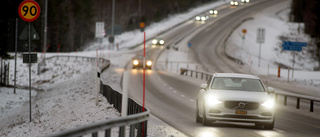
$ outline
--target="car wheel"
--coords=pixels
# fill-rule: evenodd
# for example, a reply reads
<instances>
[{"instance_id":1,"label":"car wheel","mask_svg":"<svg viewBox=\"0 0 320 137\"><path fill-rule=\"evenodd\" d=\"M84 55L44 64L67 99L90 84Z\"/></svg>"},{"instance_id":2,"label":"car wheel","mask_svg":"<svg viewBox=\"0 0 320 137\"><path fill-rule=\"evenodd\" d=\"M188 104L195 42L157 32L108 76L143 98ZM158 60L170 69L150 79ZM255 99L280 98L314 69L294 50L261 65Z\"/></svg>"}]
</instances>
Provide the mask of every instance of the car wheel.
<instances>
[{"instance_id":1,"label":"car wheel","mask_svg":"<svg viewBox=\"0 0 320 137\"><path fill-rule=\"evenodd\" d=\"M133 66L133 69L137 68Z\"/></svg>"},{"instance_id":2,"label":"car wheel","mask_svg":"<svg viewBox=\"0 0 320 137\"><path fill-rule=\"evenodd\" d=\"M202 123L204 126L208 126L212 123L208 120L207 121L206 114L205 106L203 107L203 112Z\"/></svg>"},{"instance_id":3,"label":"car wheel","mask_svg":"<svg viewBox=\"0 0 320 137\"><path fill-rule=\"evenodd\" d=\"M275 118L272 123L264 124L264 129L270 130L274 128Z\"/></svg>"},{"instance_id":4,"label":"car wheel","mask_svg":"<svg viewBox=\"0 0 320 137\"><path fill-rule=\"evenodd\" d=\"M202 119L199 115L199 110L198 103L197 101L196 110L196 121L197 123L201 123L202 121Z\"/></svg>"}]
</instances>

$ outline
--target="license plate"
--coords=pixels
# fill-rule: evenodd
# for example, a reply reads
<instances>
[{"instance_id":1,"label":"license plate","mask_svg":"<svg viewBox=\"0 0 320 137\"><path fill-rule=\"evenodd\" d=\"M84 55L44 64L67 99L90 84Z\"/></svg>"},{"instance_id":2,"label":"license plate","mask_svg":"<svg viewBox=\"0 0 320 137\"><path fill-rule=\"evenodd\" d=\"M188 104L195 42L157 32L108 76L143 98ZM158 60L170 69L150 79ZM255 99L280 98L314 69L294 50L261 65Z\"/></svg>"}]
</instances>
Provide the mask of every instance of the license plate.
<instances>
[{"instance_id":1,"label":"license plate","mask_svg":"<svg viewBox=\"0 0 320 137\"><path fill-rule=\"evenodd\" d=\"M237 110L236 109L235 114L243 115L247 115L247 111L243 110Z\"/></svg>"}]
</instances>

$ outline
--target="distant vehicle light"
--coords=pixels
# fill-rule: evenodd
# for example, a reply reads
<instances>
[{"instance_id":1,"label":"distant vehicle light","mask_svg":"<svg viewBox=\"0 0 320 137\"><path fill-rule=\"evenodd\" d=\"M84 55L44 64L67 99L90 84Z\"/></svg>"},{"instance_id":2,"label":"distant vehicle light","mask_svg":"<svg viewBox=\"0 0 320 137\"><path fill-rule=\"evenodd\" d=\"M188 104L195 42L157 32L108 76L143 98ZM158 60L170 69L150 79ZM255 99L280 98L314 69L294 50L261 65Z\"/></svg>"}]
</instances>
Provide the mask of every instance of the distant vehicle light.
<instances>
[{"instance_id":1,"label":"distant vehicle light","mask_svg":"<svg viewBox=\"0 0 320 137\"><path fill-rule=\"evenodd\" d=\"M250 2L250 0L241 0L241 2L246 3Z\"/></svg>"},{"instance_id":2,"label":"distant vehicle light","mask_svg":"<svg viewBox=\"0 0 320 137\"><path fill-rule=\"evenodd\" d=\"M199 20L201 19L200 16L196 16L196 20L200 21Z\"/></svg>"},{"instance_id":3,"label":"distant vehicle light","mask_svg":"<svg viewBox=\"0 0 320 137\"><path fill-rule=\"evenodd\" d=\"M164 44L164 40L160 40L159 42L160 44Z\"/></svg>"},{"instance_id":4,"label":"distant vehicle light","mask_svg":"<svg viewBox=\"0 0 320 137\"><path fill-rule=\"evenodd\" d=\"M146 65L147 63L147 66L151 66L152 65L152 61L147 61Z\"/></svg>"},{"instance_id":5,"label":"distant vehicle light","mask_svg":"<svg viewBox=\"0 0 320 137\"><path fill-rule=\"evenodd\" d=\"M230 1L230 5L233 6L237 6L239 3L236 1Z\"/></svg>"},{"instance_id":6,"label":"distant vehicle light","mask_svg":"<svg viewBox=\"0 0 320 137\"><path fill-rule=\"evenodd\" d=\"M210 9L209 14L213 15L211 14L217 15L218 13L218 11L216 10L211 10Z\"/></svg>"},{"instance_id":7,"label":"distant vehicle light","mask_svg":"<svg viewBox=\"0 0 320 137\"><path fill-rule=\"evenodd\" d=\"M152 39L152 44L157 44L158 41L155 39L153 41Z\"/></svg>"},{"instance_id":8,"label":"distant vehicle light","mask_svg":"<svg viewBox=\"0 0 320 137\"><path fill-rule=\"evenodd\" d=\"M134 65L138 65L139 63L139 61L138 60L134 60L133 63Z\"/></svg>"},{"instance_id":9,"label":"distant vehicle light","mask_svg":"<svg viewBox=\"0 0 320 137\"><path fill-rule=\"evenodd\" d=\"M204 17L203 15L201 18L202 21L205 21L206 19L205 15Z\"/></svg>"}]
</instances>

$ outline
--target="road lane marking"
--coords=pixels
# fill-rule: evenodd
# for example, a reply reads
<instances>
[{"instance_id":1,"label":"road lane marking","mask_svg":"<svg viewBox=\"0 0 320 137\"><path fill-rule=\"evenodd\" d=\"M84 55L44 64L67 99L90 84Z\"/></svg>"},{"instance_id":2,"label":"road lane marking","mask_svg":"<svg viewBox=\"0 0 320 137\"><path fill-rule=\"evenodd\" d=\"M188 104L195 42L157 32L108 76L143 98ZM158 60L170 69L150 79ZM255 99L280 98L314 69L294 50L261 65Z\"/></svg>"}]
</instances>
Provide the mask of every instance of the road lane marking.
<instances>
[{"instance_id":1,"label":"road lane marking","mask_svg":"<svg viewBox=\"0 0 320 137\"><path fill-rule=\"evenodd\" d=\"M192 99L188 100L191 102L194 102L194 100Z\"/></svg>"},{"instance_id":2,"label":"road lane marking","mask_svg":"<svg viewBox=\"0 0 320 137\"><path fill-rule=\"evenodd\" d=\"M182 94L179 96L184 97L186 97Z\"/></svg>"}]
</instances>

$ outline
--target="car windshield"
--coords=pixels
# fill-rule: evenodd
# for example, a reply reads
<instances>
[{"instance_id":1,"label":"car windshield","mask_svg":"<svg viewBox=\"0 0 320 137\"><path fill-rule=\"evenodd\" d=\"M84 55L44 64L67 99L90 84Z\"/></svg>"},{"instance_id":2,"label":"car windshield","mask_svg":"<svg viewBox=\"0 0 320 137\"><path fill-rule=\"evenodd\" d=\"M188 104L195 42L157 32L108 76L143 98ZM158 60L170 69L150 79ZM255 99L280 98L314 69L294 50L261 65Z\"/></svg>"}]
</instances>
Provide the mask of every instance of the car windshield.
<instances>
[{"instance_id":1,"label":"car windshield","mask_svg":"<svg viewBox=\"0 0 320 137\"><path fill-rule=\"evenodd\" d=\"M231 90L248 91L261 92L265 92L265 90L260 80L258 79L241 78L223 77L217 77L219 78L214 78L213 82L211 86L212 89L225 90Z\"/></svg>"},{"instance_id":2,"label":"car windshield","mask_svg":"<svg viewBox=\"0 0 320 137\"><path fill-rule=\"evenodd\" d=\"M133 58L138 59L143 59L143 56L141 55L142 56L138 55L140 56L136 56ZM145 56L145 59L149 59L149 57Z\"/></svg>"}]
</instances>

